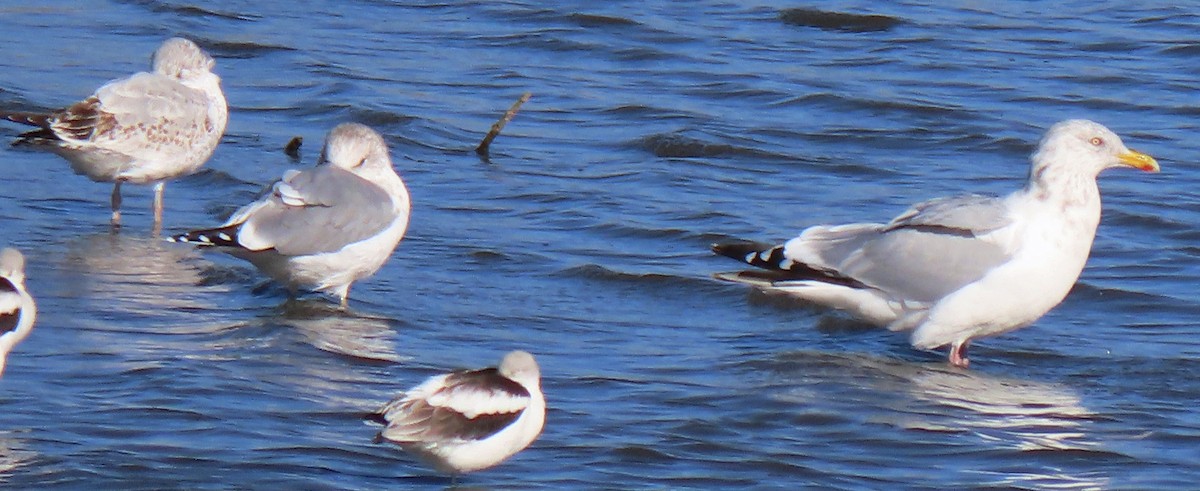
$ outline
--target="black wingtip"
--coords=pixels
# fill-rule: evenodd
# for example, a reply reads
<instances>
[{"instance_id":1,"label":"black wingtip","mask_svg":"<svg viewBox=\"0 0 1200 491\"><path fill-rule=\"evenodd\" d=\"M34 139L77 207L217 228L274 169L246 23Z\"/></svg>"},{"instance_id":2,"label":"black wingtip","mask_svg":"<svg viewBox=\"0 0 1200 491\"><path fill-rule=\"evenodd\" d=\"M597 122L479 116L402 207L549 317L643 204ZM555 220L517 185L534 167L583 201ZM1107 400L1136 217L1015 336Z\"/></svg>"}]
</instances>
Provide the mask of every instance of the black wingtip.
<instances>
[{"instance_id":1,"label":"black wingtip","mask_svg":"<svg viewBox=\"0 0 1200 491\"><path fill-rule=\"evenodd\" d=\"M239 246L237 239L237 224L225 227L192 231L169 237L167 240L174 242L187 243L203 246L220 246L235 247Z\"/></svg>"},{"instance_id":2,"label":"black wingtip","mask_svg":"<svg viewBox=\"0 0 1200 491\"><path fill-rule=\"evenodd\" d=\"M364 413L361 417L364 421L379 424L387 426L388 422L383 413L375 412L370 412L368 413Z\"/></svg>"},{"instance_id":3,"label":"black wingtip","mask_svg":"<svg viewBox=\"0 0 1200 491\"><path fill-rule=\"evenodd\" d=\"M784 245L773 245L750 241L739 241L712 245L713 252L771 272L771 274L754 274L750 272L742 272L745 276L732 277L728 274L717 278L724 280L755 284L762 284L776 281L797 280L815 280L853 287L863 287L864 285L858 281L835 272L815 268L809 265L786 257Z\"/></svg>"},{"instance_id":4,"label":"black wingtip","mask_svg":"<svg viewBox=\"0 0 1200 491\"><path fill-rule=\"evenodd\" d=\"M713 244L712 251L716 254L734 259L754 266L766 269L789 269L784 262L791 263L784 255L783 246L778 246L752 241L738 241L734 242Z\"/></svg>"}]
</instances>

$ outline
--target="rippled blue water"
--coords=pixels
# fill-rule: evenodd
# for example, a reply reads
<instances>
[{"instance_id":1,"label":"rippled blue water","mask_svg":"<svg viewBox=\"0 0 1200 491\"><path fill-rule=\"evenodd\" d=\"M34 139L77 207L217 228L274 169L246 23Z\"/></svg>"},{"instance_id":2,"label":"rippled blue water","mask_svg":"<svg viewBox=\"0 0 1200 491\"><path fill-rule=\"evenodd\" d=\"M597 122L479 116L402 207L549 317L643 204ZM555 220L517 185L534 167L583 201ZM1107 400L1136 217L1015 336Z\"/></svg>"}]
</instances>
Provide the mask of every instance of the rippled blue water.
<instances>
[{"instance_id":1,"label":"rippled blue water","mask_svg":"<svg viewBox=\"0 0 1200 491\"><path fill-rule=\"evenodd\" d=\"M887 16L847 19L793 11L791 2L523 2L43 1L0 6L0 105L47 108L74 102L106 81L146 68L151 51L169 35L187 35L214 54L232 108L228 133L205 171L167 186L167 231L213 224L288 168L311 165L325 132L341 121L363 121L384 133L416 203L409 235L380 273L353 288L353 316L334 313L320 301L284 306L280 291L254 293L260 277L245 263L160 241L150 233L149 189L126 186L126 227L114 236L107 228L108 185L90 183L56 156L0 146L0 239L29 255L29 285L43 309L34 334L9 357L0 420L0 483L15 489L318 489L441 488L452 484L394 448L376 444L359 415L439 370L493 364L510 348L537 354L550 407L545 432L532 447L498 468L461 478L460 485L502 489L846 488L859 489L1007 487L1073 489L1192 489L1200 476L1200 389L1198 203L1200 14L1175 2L968 2L953 8L934 2L819 2L821 11ZM1030 149L1048 125L1073 116L1099 120L1163 163L1161 175L1112 170L1102 178L1106 210L1088 268L1066 302L1027 330L978 343L970 372L948 369L941 355L912 351L904 337L709 279L737 265L709 254L708 243L732 237L783 239L814 223L887 219L917 200L963 191L1004 193L1019 185ZM488 161L470 151L492 122L525 90L534 96L496 141ZM293 135L305 138L300 162L280 150ZM0 136L8 140L21 129L5 124Z\"/></svg>"}]
</instances>

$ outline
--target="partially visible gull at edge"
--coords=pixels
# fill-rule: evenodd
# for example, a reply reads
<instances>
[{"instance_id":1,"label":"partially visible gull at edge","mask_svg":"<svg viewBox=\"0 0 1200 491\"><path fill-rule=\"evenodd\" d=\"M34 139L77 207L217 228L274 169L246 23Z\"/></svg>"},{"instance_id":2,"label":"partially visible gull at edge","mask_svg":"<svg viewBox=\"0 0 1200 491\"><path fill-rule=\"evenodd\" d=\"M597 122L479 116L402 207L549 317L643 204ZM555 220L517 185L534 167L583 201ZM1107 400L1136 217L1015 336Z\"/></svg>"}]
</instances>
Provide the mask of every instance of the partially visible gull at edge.
<instances>
[{"instance_id":1,"label":"partially visible gull at edge","mask_svg":"<svg viewBox=\"0 0 1200 491\"><path fill-rule=\"evenodd\" d=\"M25 264L24 257L17 249L7 248L0 251L0 375L2 375L6 364L7 356L14 346L27 337L33 328L37 313L35 302L26 289L24 268Z\"/></svg>"},{"instance_id":2,"label":"partially visible gull at edge","mask_svg":"<svg viewBox=\"0 0 1200 491\"><path fill-rule=\"evenodd\" d=\"M1154 173L1160 169L1154 158L1127 148L1116 134L1098 123L1084 120L1067 120L1051 126L1034 153L1026 186L1004 197L969 195L935 199L915 205L889 222L813 226L778 247L745 241L713 245L713 251L763 269L719 274L715 277L784 293L827 307L840 309L866 321L897 331L912 330L911 344L918 349L935 349L949 344L949 363L963 368L970 364L965 350L973 339L1005 333L1031 324L1063 300L1080 275L1088 257L1101 215L1101 201L1096 179L1101 171L1114 167L1130 167Z\"/></svg>"},{"instance_id":3,"label":"partially visible gull at edge","mask_svg":"<svg viewBox=\"0 0 1200 491\"><path fill-rule=\"evenodd\" d=\"M120 226L121 183L154 184L154 224L162 222L164 185L166 181L196 172L211 156L225 130L228 112L226 100L220 87L220 78L212 72L214 60L193 42L182 38L171 38L162 43L152 57L152 73L141 72L106 84L89 97L65 108L48 113L19 112L0 110L0 118L41 128L21 135L22 141L38 146L45 145L68 161L76 172L97 181L114 183L111 199L112 225Z\"/></svg>"},{"instance_id":4,"label":"partially visible gull at edge","mask_svg":"<svg viewBox=\"0 0 1200 491\"><path fill-rule=\"evenodd\" d=\"M219 227L191 231L168 239L218 249L250 262L268 276L286 286L293 295L303 288L338 296L342 308L347 307L351 283L375 273L390 257L405 233L410 216L410 198L404 183L394 169L384 139L370 127L354 123L344 123L330 131L316 166L303 171L289 170L259 200L242 207Z\"/></svg>"},{"instance_id":5,"label":"partially visible gull at edge","mask_svg":"<svg viewBox=\"0 0 1200 491\"><path fill-rule=\"evenodd\" d=\"M529 446L540 434L544 426L546 405L540 385L540 370L533 356L525 351L512 351L505 356L498 368L460 371L434 376L393 400L367 417L386 426L378 435L375 441L390 440L442 471L455 475L481 470L495 466Z\"/></svg>"}]
</instances>

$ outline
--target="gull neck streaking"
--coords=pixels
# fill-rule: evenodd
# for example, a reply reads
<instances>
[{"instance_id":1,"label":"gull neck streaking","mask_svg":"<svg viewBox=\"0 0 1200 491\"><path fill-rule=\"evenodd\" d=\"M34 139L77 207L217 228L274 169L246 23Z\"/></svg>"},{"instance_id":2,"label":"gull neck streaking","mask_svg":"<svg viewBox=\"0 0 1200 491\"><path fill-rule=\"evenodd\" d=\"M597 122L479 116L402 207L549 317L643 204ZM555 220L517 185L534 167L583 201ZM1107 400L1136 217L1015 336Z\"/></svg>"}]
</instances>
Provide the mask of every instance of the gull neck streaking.
<instances>
[{"instance_id":1,"label":"gull neck streaking","mask_svg":"<svg viewBox=\"0 0 1200 491\"><path fill-rule=\"evenodd\" d=\"M220 87L220 78L212 72L214 60L193 42L182 38L171 38L162 43L152 57L152 73L143 72L105 84L89 97L68 107L48 113L35 113L0 111L0 118L41 128L22 135L23 141L38 145L45 145L70 162L73 169L97 182L113 182L114 186L111 197L112 224L119 227L121 220L121 183L154 184L154 224L162 224L163 192L166 181L194 173L209 159L224 133L228 115L226 100Z\"/></svg>"},{"instance_id":2,"label":"gull neck streaking","mask_svg":"<svg viewBox=\"0 0 1200 491\"><path fill-rule=\"evenodd\" d=\"M1031 324L1063 300L1079 276L1087 260L1100 218L1101 202L1096 179L1101 170L1117 167L1129 167L1157 173L1159 164L1148 155L1128 149L1115 133L1093 121L1069 120L1052 125L1031 157L1031 166L1026 185L1006 197L966 195L931 200L915 205L886 224L868 223L810 227L795 238L779 246L742 242L713 245L713 251L763 269L715 275L721 279L749 284L845 311L861 319L896 330L912 330L911 342L916 348L929 349L950 345L949 361L956 366L967 367L966 347L973 339L1000 334Z\"/></svg>"},{"instance_id":3,"label":"gull neck streaking","mask_svg":"<svg viewBox=\"0 0 1200 491\"><path fill-rule=\"evenodd\" d=\"M175 236L169 240L217 247L230 254L249 261L268 276L284 285L294 294L301 288L334 294L346 308L351 284L376 272L388 259L404 235L408 224L411 206L408 191L393 167L383 138L370 127L347 122L331 130L316 166L302 171L290 170L259 199L241 208L217 228L196 230Z\"/></svg>"},{"instance_id":4,"label":"gull neck streaking","mask_svg":"<svg viewBox=\"0 0 1200 491\"><path fill-rule=\"evenodd\" d=\"M2 375L6 364L7 356L14 346L27 337L32 330L37 314L36 304L26 289L24 268L25 264L24 256L15 249L7 248L0 251L0 375Z\"/></svg>"},{"instance_id":5,"label":"gull neck streaking","mask_svg":"<svg viewBox=\"0 0 1200 491\"><path fill-rule=\"evenodd\" d=\"M387 426L377 435L377 441L386 440L393 442L444 472L454 474L473 472L495 466L527 447L538 437L544 427L546 404L540 385L540 370L533 356L525 351L512 351L505 356L498 368L458 371L432 377L388 403L369 418Z\"/></svg>"}]
</instances>

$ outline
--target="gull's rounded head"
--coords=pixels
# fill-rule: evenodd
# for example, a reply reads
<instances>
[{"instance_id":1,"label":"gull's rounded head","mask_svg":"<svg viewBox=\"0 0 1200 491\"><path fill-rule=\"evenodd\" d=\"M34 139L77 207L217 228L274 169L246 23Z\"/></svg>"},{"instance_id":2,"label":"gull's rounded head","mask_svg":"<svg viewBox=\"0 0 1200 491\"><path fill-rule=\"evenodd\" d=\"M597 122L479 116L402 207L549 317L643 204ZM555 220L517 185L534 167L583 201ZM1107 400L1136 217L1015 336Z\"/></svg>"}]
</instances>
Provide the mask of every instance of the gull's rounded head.
<instances>
[{"instance_id":1,"label":"gull's rounded head","mask_svg":"<svg viewBox=\"0 0 1200 491\"><path fill-rule=\"evenodd\" d=\"M514 380L524 385L536 386L540 385L540 369L532 354L524 351L517 350L508 353L503 359L499 367L500 374L506 377Z\"/></svg>"},{"instance_id":2,"label":"gull's rounded head","mask_svg":"<svg viewBox=\"0 0 1200 491\"><path fill-rule=\"evenodd\" d=\"M388 148L381 135L369 127L358 123L343 123L332 129L327 137L317 165L326 164L344 168L372 181L370 174L382 171L394 172L388 153Z\"/></svg>"},{"instance_id":3,"label":"gull's rounded head","mask_svg":"<svg viewBox=\"0 0 1200 491\"><path fill-rule=\"evenodd\" d=\"M24 273L25 259L21 252L13 248L5 248L0 253L0 277L9 278L12 282L21 283L24 279Z\"/></svg>"},{"instance_id":4,"label":"gull's rounded head","mask_svg":"<svg viewBox=\"0 0 1200 491\"><path fill-rule=\"evenodd\" d=\"M182 80L193 78L211 72L215 65L215 60L193 42L187 39L175 37L164 41L152 56L152 68L158 74Z\"/></svg>"},{"instance_id":5,"label":"gull's rounded head","mask_svg":"<svg viewBox=\"0 0 1200 491\"><path fill-rule=\"evenodd\" d=\"M1099 123L1087 120L1067 120L1055 124L1046 133L1033 155L1033 177L1038 178L1047 170L1051 168L1070 169L1069 172L1084 173L1093 177L1108 168L1125 166L1155 173L1160 169L1156 161L1148 155L1128 149L1119 136Z\"/></svg>"}]
</instances>

